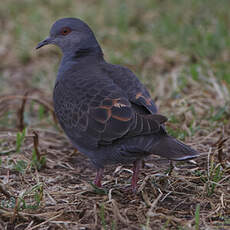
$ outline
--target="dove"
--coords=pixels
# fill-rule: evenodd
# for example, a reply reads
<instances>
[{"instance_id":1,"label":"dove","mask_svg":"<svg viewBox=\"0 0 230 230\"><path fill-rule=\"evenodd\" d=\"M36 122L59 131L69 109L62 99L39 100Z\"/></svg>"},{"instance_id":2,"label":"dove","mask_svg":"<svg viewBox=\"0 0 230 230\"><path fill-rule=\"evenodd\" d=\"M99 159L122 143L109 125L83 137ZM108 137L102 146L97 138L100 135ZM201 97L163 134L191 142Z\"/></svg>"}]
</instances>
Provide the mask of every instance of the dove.
<instances>
[{"instance_id":1,"label":"dove","mask_svg":"<svg viewBox=\"0 0 230 230\"><path fill-rule=\"evenodd\" d=\"M133 174L131 184L131 188L133 192L137 192L138 175L141 167L141 163L143 159L152 154L157 155L172 160L186 160L191 159L199 155L197 151L168 134L165 128L166 117L158 113L157 108L147 89L139 80L133 72L126 67L118 65L111 64L105 61L103 52L93 32L87 24L78 18L60 18L51 27L49 37L39 43L36 48L37 49L49 44L55 45L61 49L62 53L62 57L58 71L53 93L54 110L60 124L65 133L74 147L87 156L95 167L97 171L96 177L94 182L96 186L101 187L101 183L105 166L113 164L133 164Z\"/></svg>"}]
</instances>

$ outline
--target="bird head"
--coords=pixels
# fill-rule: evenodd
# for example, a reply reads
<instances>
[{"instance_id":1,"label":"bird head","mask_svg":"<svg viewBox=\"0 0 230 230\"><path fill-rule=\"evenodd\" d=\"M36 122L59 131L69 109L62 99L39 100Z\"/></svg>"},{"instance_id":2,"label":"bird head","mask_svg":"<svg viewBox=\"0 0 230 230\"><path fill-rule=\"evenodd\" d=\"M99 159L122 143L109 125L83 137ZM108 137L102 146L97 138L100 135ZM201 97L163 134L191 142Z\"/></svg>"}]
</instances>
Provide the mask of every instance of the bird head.
<instances>
[{"instance_id":1,"label":"bird head","mask_svg":"<svg viewBox=\"0 0 230 230\"><path fill-rule=\"evenodd\" d=\"M81 20L76 18L63 18L58 20L52 25L52 26L50 30L50 36L39 43L36 48L37 49L49 44L53 44L57 46L61 49L64 54L67 53L75 52L78 50L83 49L87 49L95 47L99 47L99 46L93 33L89 26Z\"/></svg>"}]
</instances>

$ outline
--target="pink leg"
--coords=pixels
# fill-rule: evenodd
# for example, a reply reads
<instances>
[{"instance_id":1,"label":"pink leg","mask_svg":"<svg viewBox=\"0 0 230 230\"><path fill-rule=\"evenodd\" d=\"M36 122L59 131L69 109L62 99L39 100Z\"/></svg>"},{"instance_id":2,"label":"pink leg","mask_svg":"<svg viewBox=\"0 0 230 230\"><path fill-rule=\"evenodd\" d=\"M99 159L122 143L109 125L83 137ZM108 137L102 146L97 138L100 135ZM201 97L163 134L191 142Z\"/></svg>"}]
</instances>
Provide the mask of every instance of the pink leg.
<instances>
[{"instance_id":1,"label":"pink leg","mask_svg":"<svg viewBox=\"0 0 230 230\"><path fill-rule=\"evenodd\" d=\"M133 174L132 179L131 186L133 193L136 193L137 189L137 187L138 175L141 167L142 161L143 160L138 160L134 162L133 170Z\"/></svg>"},{"instance_id":2,"label":"pink leg","mask_svg":"<svg viewBox=\"0 0 230 230\"><path fill-rule=\"evenodd\" d=\"M101 168L97 170L96 178L95 179L94 183L97 187L101 187L101 182L104 170L105 169Z\"/></svg>"}]
</instances>

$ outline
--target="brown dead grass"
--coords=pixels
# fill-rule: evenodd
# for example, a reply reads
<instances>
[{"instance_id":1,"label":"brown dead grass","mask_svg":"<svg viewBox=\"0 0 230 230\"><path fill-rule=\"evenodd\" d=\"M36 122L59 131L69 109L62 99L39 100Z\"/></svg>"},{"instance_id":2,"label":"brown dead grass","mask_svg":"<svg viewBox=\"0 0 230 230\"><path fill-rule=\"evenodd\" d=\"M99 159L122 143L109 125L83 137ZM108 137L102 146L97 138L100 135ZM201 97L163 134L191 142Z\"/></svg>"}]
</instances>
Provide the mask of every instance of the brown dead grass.
<instances>
[{"instance_id":1,"label":"brown dead grass","mask_svg":"<svg viewBox=\"0 0 230 230\"><path fill-rule=\"evenodd\" d=\"M176 136L183 137L185 142L191 145L201 153L201 157L191 162L173 162L173 170L171 163L166 160L153 156L147 158L141 172L139 183L139 190L135 196L124 190L130 186L132 173L130 165L122 165L107 167L103 181L103 190L97 190L91 184L95 176L95 171L88 159L73 148L58 125L53 112L51 91L59 58L54 48L49 48L36 54L32 48L36 39L32 37L32 31L27 37L29 41L25 40L26 47L30 58L24 62L18 58L18 54L20 45L15 37L13 24L18 25L18 21L3 20L8 32L2 34L0 49L1 62L0 129L0 229L30 230L35 229L64 229L69 230L82 229L141 229L145 230L154 229L181 229L185 230L212 229L230 229L230 112L230 89L226 82L218 79L212 71L211 64L202 59L202 65L206 66L202 70L198 69L199 80L194 80L185 70L198 61L191 55L186 56L175 49L169 50L163 47L155 48L154 53L143 57L136 52L138 64L132 63L124 56L124 60L128 62L130 68L136 72L140 71L139 75L150 90L161 112L169 118L167 128L174 131ZM130 43L130 39L136 39L135 31L125 32L126 36L123 42L124 47L120 47L120 41L115 35L121 33L112 27L105 27L98 25L101 31L101 40L106 42L107 53L114 54L118 59L125 50L125 42ZM18 132L26 127L26 135L19 152L16 152L16 141ZM46 158L46 162L39 170L33 167L33 150L39 159ZM32 29L43 27L46 35L53 19L49 18L45 23L32 24ZM146 25L162 11L157 12L152 10L150 14L142 13L138 14L138 18L147 17ZM218 119L208 119L222 107L227 111ZM40 10L45 18L50 17L50 12L45 4ZM98 15L98 10L93 10L98 16L93 15L93 20L106 21L102 13ZM152 43L152 34L138 35L141 42L149 39ZM182 72L186 77L187 83L181 88L180 79ZM39 108L41 104L44 108L44 117L39 119ZM200 205L199 222L195 219L197 206ZM25 162L25 170L20 170L16 167L21 162ZM223 56L228 62L230 56L226 50ZM22 23L31 21L20 18ZM85 13L87 6L79 11ZM59 11L64 11L61 5ZM78 8L77 3L73 11ZM109 39L104 35L110 35ZM204 70L209 69L208 74ZM178 96L172 96L176 92ZM12 1L14 6L16 2Z\"/></svg>"},{"instance_id":2,"label":"brown dead grass","mask_svg":"<svg viewBox=\"0 0 230 230\"><path fill-rule=\"evenodd\" d=\"M103 182L103 190L97 190L90 184L95 176L95 172L87 158L73 149L60 129L54 128L56 122L52 117L52 108L50 100L50 96L40 90L29 91L25 102L26 104L23 110L28 110L31 103L35 101L35 110L39 104L45 105L46 116L50 118L50 122L39 121L34 112L32 125L27 128L25 139L19 153L15 152L17 130L4 128L0 130L1 174L0 200L2 201L0 208L0 225L2 229L106 229L156 229L195 229L195 211L198 203L200 207L200 229L229 229L230 183L230 158L229 139L220 141L230 136L230 125L228 121L220 126L213 121L211 128L208 120L198 120L206 115L210 106L216 105L223 92L217 97L214 88L210 87L206 94L192 93L182 99L166 101L158 100L161 110L166 113L170 111L181 121L177 123L168 123L168 127L190 131L190 121L195 118L190 109L191 103L196 107L197 119L193 125L201 127L198 131L186 138L185 140L204 155L194 161L174 164L174 169L169 174L170 162L153 156L147 159L141 173L138 193L134 195L124 191L130 185L131 173L131 166L112 166L107 168ZM0 97L0 107L13 111L12 120L23 120L17 112L22 110L22 100L26 98L23 93L22 94L6 95ZM31 166L33 148L38 150L40 155L46 157L46 165L38 171ZM24 173L19 173L13 166L20 160L28 163ZM29 208L35 202L33 186L39 186L37 193L40 198L40 203L35 209ZM221 173L221 178L215 181L215 176L219 166ZM17 203L12 207L7 206L13 196ZM26 202L26 208L20 202L20 197ZM38 136L38 142L34 141L34 131ZM211 194L208 192L214 183L215 187ZM192 88L196 88L196 82L191 82ZM172 72L170 76L175 76Z\"/></svg>"}]
</instances>

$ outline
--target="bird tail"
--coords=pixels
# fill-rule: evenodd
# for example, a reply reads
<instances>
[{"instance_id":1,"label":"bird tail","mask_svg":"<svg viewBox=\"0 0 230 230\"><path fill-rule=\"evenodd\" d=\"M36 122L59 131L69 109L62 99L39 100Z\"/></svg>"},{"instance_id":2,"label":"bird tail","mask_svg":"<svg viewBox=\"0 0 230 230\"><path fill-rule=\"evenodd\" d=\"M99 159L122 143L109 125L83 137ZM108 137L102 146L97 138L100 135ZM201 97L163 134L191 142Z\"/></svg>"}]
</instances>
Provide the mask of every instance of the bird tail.
<instances>
[{"instance_id":1,"label":"bird tail","mask_svg":"<svg viewBox=\"0 0 230 230\"><path fill-rule=\"evenodd\" d=\"M167 158L171 160L186 160L194 158L200 155L199 154L198 152L187 145L176 139L170 136L165 136L161 138L160 139L152 148L152 149L151 153L163 157Z\"/></svg>"}]
</instances>

